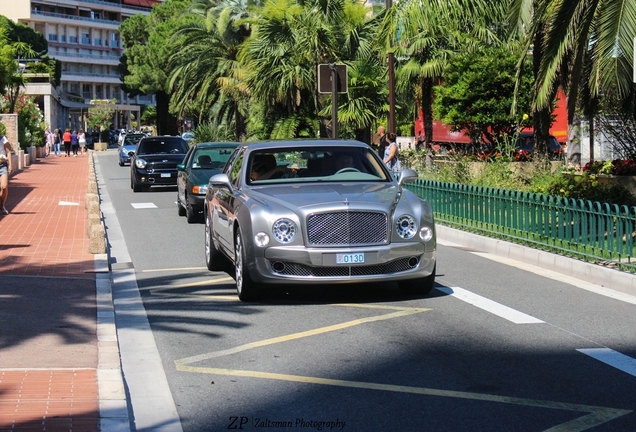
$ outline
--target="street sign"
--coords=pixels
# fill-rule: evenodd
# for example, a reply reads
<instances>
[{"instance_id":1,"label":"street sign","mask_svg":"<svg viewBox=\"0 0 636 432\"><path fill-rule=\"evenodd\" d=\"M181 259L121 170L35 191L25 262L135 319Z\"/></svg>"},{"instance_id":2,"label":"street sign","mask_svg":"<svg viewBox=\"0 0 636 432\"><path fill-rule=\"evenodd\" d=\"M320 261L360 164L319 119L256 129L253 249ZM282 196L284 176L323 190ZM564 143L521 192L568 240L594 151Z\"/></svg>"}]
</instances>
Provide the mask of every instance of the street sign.
<instances>
[{"instance_id":1,"label":"street sign","mask_svg":"<svg viewBox=\"0 0 636 432\"><path fill-rule=\"evenodd\" d=\"M330 94L332 91L332 71L329 64L318 64L318 93L323 94ZM348 89L347 76L347 65L334 65L336 69L336 93L347 93Z\"/></svg>"}]
</instances>

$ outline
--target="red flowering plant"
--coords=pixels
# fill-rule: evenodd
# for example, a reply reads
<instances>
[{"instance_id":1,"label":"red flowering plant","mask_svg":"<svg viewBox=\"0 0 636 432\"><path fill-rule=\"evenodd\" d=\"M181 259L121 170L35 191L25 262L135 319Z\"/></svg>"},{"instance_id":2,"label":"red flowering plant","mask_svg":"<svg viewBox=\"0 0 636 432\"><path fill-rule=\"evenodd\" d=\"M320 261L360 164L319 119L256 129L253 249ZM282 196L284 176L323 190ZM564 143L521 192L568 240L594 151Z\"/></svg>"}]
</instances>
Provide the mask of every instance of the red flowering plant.
<instances>
[{"instance_id":1,"label":"red flowering plant","mask_svg":"<svg viewBox=\"0 0 636 432\"><path fill-rule=\"evenodd\" d=\"M21 92L16 100L14 113L18 114L18 140L22 149L31 146L43 146L45 143L45 124L43 114L32 96L28 96ZM10 107L9 95L5 95L0 101L0 113L9 113Z\"/></svg>"},{"instance_id":2,"label":"red flowering plant","mask_svg":"<svg viewBox=\"0 0 636 432\"><path fill-rule=\"evenodd\" d=\"M599 161L589 162L583 167L583 171L592 174L601 174L621 176L636 176L636 161L631 159L616 159L609 161Z\"/></svg>"}]
</instances>

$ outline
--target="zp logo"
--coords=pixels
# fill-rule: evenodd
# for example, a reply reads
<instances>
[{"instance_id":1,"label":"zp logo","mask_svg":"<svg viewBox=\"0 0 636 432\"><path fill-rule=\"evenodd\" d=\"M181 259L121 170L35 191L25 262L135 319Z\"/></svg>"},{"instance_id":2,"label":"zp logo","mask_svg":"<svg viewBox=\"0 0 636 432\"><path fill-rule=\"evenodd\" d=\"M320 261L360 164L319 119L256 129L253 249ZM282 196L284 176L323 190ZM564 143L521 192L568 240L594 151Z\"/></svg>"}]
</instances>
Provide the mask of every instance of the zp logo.
<instances>
[{"instance_id":1,"label":"zp logo","mask_svg":"<svg viewBox=\"0 0 636 432\"><path fill-rule=\"evenodd\" d=\"M228 427L228 429L243 429L243 426L247 424L248 422L248 417L240 416L242 417L232 416L230 418L229 416L230 423Z\"/></svg>"}]
</instances>

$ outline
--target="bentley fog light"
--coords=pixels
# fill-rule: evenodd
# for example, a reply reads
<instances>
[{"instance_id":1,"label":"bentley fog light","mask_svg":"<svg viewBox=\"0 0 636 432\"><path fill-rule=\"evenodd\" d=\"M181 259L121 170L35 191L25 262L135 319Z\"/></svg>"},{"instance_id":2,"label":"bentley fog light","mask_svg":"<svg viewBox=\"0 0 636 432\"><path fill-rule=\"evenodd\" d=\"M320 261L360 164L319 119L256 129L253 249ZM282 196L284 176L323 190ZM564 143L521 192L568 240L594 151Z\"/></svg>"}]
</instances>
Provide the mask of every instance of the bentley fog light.
<instances>
[{"instance_id":1,"label":"bentley fog light","mask_svg":"<svg viewBox=\"0 0 636 432\"><path fill-rule=\"evenodd\" d=\"M425 242L426 242L430 241L433 237L433 231L431 227L425 226L421 228L419 235L421 239Z\"/></svg>"},{"instance_id":2,"label":"bentley fog light","mask_svg":"<svg viewBox=\"0 0 636 432\"><path fill-rule=\"evenodd\" d=\"M140 158L141 159L136 159L135 164L138 168L143 169L146 167L147 163L145 160Z\"/></svg>"},{"instance_id":3,"label":"bentley fog light","mask_svg":"<svg viewBox=\"0 0 636 432\"><path fill-rule=\"evenodd\" d=\"M268 245L270 241L270 239L267 233L263 232L260 232L255 235L254 240L256 246L259 247L264 247Z\"/></svg>"},{"instance_id":4,"label":"bentley fog light","mask_svg":"<svg viewBox=\"0 0 636 432\"><path fill-rule=\"evenodd\" d=\"M298 228L294 221L284 218L276 221L271 229L275 239L281 243L287 243L292 242L295 238L298 232Z\"/></svg>"},{"instance_id":5,"label":"bentley fog light","mask_svg":"<svg viewBox=\"0 0 636 432\"><path fill-rule=\"evenodd\" d=\"M408 215L401 215L396 221L396 229L397 233L401 238L406 239L410 239L416 235L417 229L417 225L415 220L412 216Z\"/></svg>"}]
</instances>

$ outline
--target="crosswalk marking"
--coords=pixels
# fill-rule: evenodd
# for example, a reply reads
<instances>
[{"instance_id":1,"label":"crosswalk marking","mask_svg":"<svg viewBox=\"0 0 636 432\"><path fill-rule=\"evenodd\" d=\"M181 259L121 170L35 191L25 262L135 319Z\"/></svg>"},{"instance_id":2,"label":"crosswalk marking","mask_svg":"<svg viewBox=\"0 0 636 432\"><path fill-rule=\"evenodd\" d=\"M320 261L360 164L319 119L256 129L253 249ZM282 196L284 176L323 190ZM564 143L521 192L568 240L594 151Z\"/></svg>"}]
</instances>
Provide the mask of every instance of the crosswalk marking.
<instances>
[{"instance_id":1,"label":"crosswalk marking","mask_svg":"<svg viewBox=\"0 0 636 432\"><path fill-rule=\"evenodd\" d=\"M136 209L145 209L158 208L154 203L150 202L148 203L131 203L132 207Z\"/></svg>"}]
</instances>

